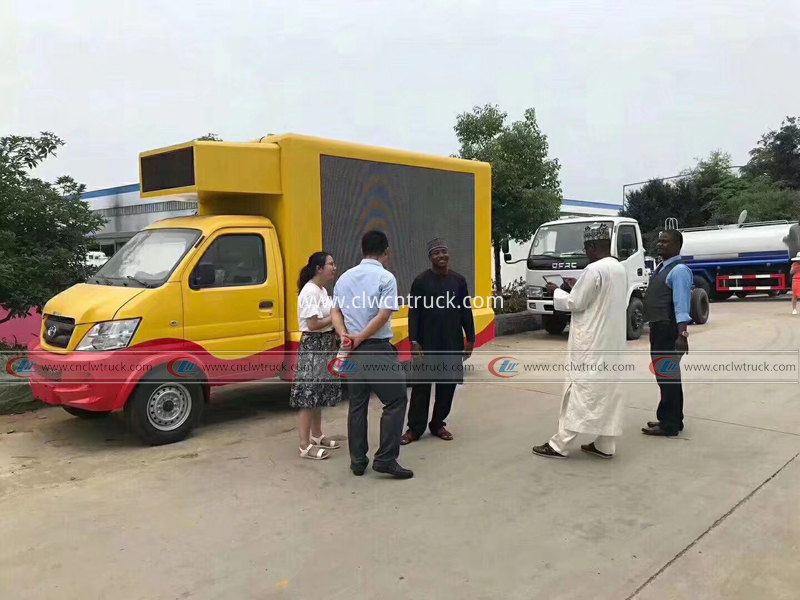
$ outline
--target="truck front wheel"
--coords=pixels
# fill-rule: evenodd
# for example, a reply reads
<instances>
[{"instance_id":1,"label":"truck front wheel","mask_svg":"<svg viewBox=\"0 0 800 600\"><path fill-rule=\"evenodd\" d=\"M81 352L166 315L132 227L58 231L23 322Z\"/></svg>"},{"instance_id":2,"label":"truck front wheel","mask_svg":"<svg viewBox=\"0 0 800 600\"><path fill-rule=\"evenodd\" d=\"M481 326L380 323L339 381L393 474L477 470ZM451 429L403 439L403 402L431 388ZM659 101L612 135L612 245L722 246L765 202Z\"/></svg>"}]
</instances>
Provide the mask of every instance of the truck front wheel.
<instances>
[{"instance_id":1,"label":"truck front wheel","mask_svg":"<svg viewBox=\"0 0 800 600\"><path fill-rule=\"evenodd\" d=\"M701 325L706 323L709 317L709 300L705 291L700 288L696 288L691 292L690 307L690 316L695 324Z\"/></svg>"},{"instance_id":2,"label":"truck front wheel","mask_svg":"<svg viewBox=\"0 0 800 600\"><path fill-rule=\"evenodd\" d=\"M162 377L156 382L143 381L139 384L125 406L126 419L133 433L141 440L150 445L159 445L172 443L185 439L200 420L204 403L201 385L195 380L170 380Z\"/></svg>"},{"instance_id":3,"label":"truck front wheel","mask_svg":"<svg viewBox=\"0 0 800 600\"><path fill-rule=\"evenodd\" d=\"M553 315L543 315L542 318L544 328L550 335L560 335L564 330L568 322L568 317L558 314Z\"/></svg>"},{"instance_id":4,"label":"truck front wheel","mask_svg":"<svg viewBox=\"0 0 800 600\"><path fill-rule=\"evenodd\" d=\"M628 340L635 340L640 338L643 332L644 326L644 307L642 299L638 297L633 297L630 301L627 310L627 314L626 335Z\"/></svg>"}]
</instances>

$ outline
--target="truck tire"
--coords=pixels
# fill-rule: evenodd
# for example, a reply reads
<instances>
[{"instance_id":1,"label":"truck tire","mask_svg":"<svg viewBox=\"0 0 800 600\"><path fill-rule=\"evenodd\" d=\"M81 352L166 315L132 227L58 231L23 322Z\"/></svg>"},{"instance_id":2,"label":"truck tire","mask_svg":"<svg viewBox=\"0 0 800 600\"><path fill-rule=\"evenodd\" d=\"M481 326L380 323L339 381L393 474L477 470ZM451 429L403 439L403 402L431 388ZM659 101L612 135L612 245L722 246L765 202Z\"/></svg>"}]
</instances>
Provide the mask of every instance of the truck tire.
<instances>
[{"instance_id":1,"label":"truck tire","mask_svg":"<svg viewBox=\"0 0 800 600\"><path fill-rule=\"evenodd\" d=\"M699 288L692 289L691 295L690 316L695 324L701 325L706 323L709 317L709 300L707 295L703 289Z\"/></svg>"},{"instance_id":2,"label":"truck tire","mask_svg":"<svg viewBox=\"0 0 800 600\"><path fill-rule=\"evenodd\" d=\"M162 375L152 382L145 380L138 385L125 406L126 419L131 430L141 441L152 446L173 443L185 439L199 422L204 406L204 399L201 383L194 379L183 379Z\"/></svg>"},{"instance_id":3,"label":"truck tire","mask_svg":"<svg viewBox=\"0 0 800 600\"><path fill-rule=\"evenodd\" d=\"M644 329L644 305L642 299L638 297L632 297L627 308L626 333L627 340L635 340L640 338Z\"/></svg>"},{"instance_id":4,"label":"truck tire","mask_svg":"<svg viewBox=\"0 0 800 600\"><path fill-rule=\"evenodd\" d=\"M564 330L568 322L568 317L561 315L556 314L552 315L542 315L543 328L551 335L560 335Z\"/></svg>"},{"instance_id":5,"label":"truck tire","mask_svg":"<svg viewBox=\"0 0 800 600\"><path fill-rule=\"evenodd\" d=\"M700 288L704 290L709 298L713 298L713 296L710 283L704 277L699 275L695 275L693 279L694 285L696 288Z\"/></svg>"},{"instance_id":6,"label":"truck tire","mask_svg":"<svg viewBox=\"0 0 800 600\"><path fill-rule=\"evenodd\" d=\"M77 408L70 406L62 405L62 408L71 415L86 420L90 420L102 418L110 414L111 411L93 411Z\"/></svg>"},{"instance_id":7,"label":"truck tire","mask_svg":"<svg viewBox=\"0 0 800 600\"><path fill-rule=\"evenodd\" d=\"M737 297L738 298L742 299L746 297L747 295L747 293L743 291L736 291L735 294Z\"/></svg>"}]
</instances>

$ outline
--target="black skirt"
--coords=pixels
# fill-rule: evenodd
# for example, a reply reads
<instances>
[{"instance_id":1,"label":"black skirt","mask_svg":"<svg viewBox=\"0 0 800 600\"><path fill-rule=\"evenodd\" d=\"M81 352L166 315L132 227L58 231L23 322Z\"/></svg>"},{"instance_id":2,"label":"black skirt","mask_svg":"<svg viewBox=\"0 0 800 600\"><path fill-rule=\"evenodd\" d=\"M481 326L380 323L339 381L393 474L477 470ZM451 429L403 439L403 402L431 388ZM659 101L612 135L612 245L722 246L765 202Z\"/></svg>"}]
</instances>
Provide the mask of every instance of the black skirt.
<instances>
[{"instance_id":1,"label":"black skirt","mask_svg":"<svg viewBox=\"0 0 800 600\"><path fill-rule=\"evenodd\" d=\"M336 406L341 399L341 389L340 380L329 371L328 366L336 357L338 346L334 330L328 332L303 332L299 347L290 399L290 407L298 409L309 409Z\"/></svg>"}]
</instances>

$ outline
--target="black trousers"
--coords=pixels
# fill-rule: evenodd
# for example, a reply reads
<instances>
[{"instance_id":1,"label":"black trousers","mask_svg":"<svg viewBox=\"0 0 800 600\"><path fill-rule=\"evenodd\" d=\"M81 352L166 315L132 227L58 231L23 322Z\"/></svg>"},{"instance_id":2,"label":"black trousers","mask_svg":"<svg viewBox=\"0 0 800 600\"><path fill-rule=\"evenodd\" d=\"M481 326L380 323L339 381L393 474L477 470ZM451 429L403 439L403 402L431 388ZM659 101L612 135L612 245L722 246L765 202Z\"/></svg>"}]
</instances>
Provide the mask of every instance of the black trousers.
<instances>
[{"instance_id":1,"label":"black trousers","mask_svg":"<svg viewBox=\"0 0 800 600\"><path fill-rule=\"evenodd\" d=\"M435 383L435 400L432 418L428 424L431 390L432 384L419 383L412 386L408 417L408 429L415 437L419 437L424 433L426 425L429 425L430 429L434 433L446 425L445 420L451 411L452 403L456 388L456 383Z\"/></svg>"},{"instance_id":2,"label":"black trousers","mask_svg":"<svg viewBox=\"0 0 800 600\"><path fill-rule=\"evenodd\" d=\"M676 323L668 321L650 323L651 359L654 365L663 364L664 359L669 359L675 367L665 370L666 375L662 376L656 375L656 380L659 386L661 397L657 411L657 418L663 429L676 436L683 424L683 395L679 362L680 358L676 352L676 342L679 335Z\"/></svg>"},{"instance_id":3,"label":"black trousers","mask_svg":"<svg viewBox=\"0 0 800 600\"><path fill-rule=\"evenodd\" d=\"M356 374L347 380L349 397L348 432L351 465L366 465L368 461L368 408L371 393L375 393L383 404L383 409L380 428L380 445L373 459L374 464L389 465L398 458L407 402L405 379L404 371L397 358L397 351L389 341L371 339L364 342L350 356L356 364Z\"/></svg>"}]
</instances>

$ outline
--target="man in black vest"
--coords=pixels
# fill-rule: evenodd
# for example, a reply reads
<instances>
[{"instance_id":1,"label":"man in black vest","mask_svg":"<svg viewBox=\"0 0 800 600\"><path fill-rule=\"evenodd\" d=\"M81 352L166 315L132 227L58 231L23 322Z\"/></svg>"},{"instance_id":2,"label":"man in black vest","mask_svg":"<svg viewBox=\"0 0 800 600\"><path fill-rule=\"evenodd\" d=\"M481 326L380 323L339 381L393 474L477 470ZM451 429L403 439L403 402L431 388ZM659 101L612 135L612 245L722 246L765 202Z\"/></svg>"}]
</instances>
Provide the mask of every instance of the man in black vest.
<instances>
[{"instance_id":1,"label":"man in black vest","mask_svg":"<svg viewBox=\"0 0 800 600\"><path fill-rule=\"evenodd\" d=\"M657 421L650 421L642 430L644 434L654 436L676 436L683 428L683 397L680 368L680 359L689 351L687 326L691 319L689 312L693 277L689 268L681 262L682 234L676 230L664 230L659 236L657 251L663 260L651 277L644 301L644 320L650 323L651 367L660 389L661 398L657 411Z\"/></svg>"}]
</instances>

